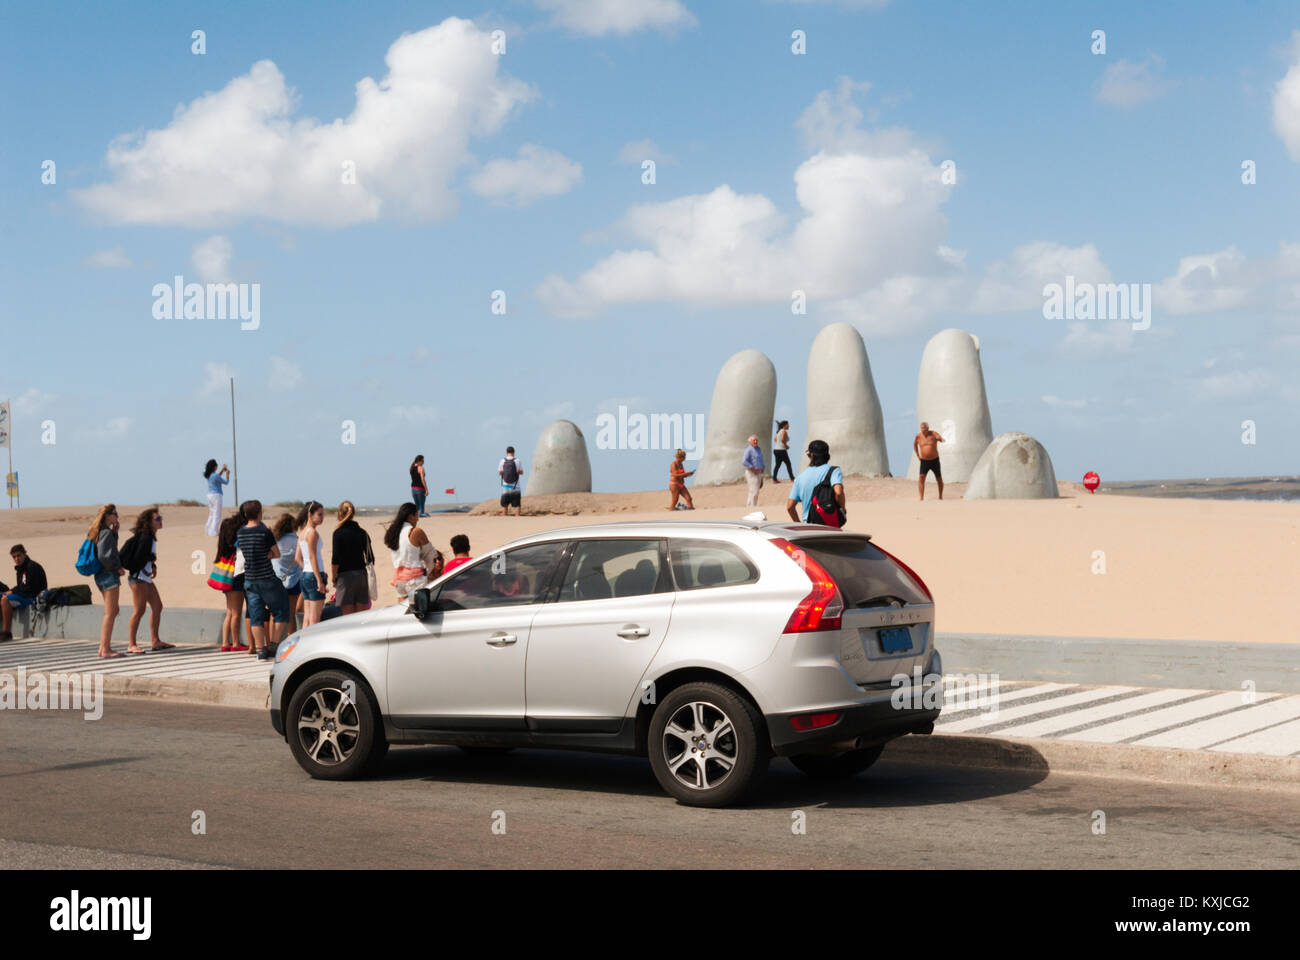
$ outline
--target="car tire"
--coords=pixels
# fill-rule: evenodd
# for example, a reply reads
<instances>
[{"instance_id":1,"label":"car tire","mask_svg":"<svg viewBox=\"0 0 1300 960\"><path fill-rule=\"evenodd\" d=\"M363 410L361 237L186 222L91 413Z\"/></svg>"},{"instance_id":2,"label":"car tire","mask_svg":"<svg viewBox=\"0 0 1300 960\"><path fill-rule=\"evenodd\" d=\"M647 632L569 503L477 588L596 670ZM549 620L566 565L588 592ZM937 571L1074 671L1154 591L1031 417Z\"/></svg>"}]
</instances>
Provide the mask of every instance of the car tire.
<instances>
[{"instance_id":1,"label":"car tire","mask_svg":"<svg viewBox=\"0 0 1300 960\"><path fill-rule=\"evenodd\" d=\"M878 760L884 750L884 743L869 747L837 754L812 754L794 755L789 758L793 765L814 779L827 780L848 779L864 771Z\"/></svg>"},{"instance_id":2,"label":"car tire","mask_svg":"<svg viewBox=\"0 0 1300 960\"><path fill-rule=\"evenodd\" d=\"M694 806L719 807L736 803L749 793L765 773L771 754L762 717L752 703L732 690L717 683L695 682L674 689L658 704L648 728L648 752L653 771L663 789L681 803ZM719 738L713 732L727 728Z\"/></svg>"},{"instance_id":3,"label":"car tire","mask_svg":"<svg viewBox=\"0 0 1300 960\"><path fill-rule=\"evenodd\" d=\"M286 733L291 751L298 762L313 778L328 780L356 779L377 770L382 763L388 748L380 716L368 687L358 676L347 671L332 669L313 674L296 689L286 712ZM354 699L348 700L347 692L351 692Z\"/></svg>"}]
</instances>

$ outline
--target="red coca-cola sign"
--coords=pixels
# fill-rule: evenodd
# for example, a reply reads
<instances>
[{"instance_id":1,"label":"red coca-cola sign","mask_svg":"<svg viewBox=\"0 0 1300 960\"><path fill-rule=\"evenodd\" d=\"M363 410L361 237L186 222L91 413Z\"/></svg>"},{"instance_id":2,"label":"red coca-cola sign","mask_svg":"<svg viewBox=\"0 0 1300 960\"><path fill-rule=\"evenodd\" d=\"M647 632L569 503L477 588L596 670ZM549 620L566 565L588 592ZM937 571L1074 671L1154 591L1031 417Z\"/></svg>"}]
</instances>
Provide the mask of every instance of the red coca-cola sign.
<instances>
[{"instance_id":1,"label":"red coca-cola sign","mask_svg":"<svg viewBox=\"0 0 1300 960\"><path fill-rule=\"evenodd\" d=\"M1091 493L1095 491L1100 486L1100 477L1095 471L1088 471L1083 478L1083 483L1086 489Z\"/></svg>"}]
</instances>

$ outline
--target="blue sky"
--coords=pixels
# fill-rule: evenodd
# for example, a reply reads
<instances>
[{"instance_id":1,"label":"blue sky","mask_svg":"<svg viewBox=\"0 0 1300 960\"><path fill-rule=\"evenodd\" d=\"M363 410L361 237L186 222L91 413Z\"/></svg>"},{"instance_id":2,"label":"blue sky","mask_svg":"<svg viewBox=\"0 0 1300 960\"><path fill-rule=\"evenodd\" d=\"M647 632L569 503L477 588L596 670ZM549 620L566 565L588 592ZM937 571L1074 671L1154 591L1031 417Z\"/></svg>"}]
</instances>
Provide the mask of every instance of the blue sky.
<instances>
[{"instance_id":1,"label":"blue sky","mask_svg":"<svg viewBox=\"0 0 1300 960\"><path fill-rule=\"evenodd\" d=\"M707 413L716 372L733 352L762 349L778 368L778 409L802 444L807 349L823 324L847 319L863 331L881 399L893 473L907 470L921 351L932 334L955 325L979 335L994 431L1025 430L1044 443L1063 479L1094 469L1112 479L1297 473L1300 339L1300 52L1294 6L1256 2L1238 12L1203 3L1133 10L1127 4L763 2L520 0L490 4L255 4L5 5L0 41L6 85L0 146L5 344L0 397L14 400L14 454L26 505L202 498L201 463L230 457L227 376L237 377L241 496L393 503L405 496L405 468L416 451L427 455L431 486L475 499L494 493L496 458L512 442L528 463L542 426L564 416L587 433L596 490L662 487L665 453L595 449L596 416L625 403L633 412ZM1135 332L1127 322L1045 320L1042 287L1065 277L1153 286L1152 328ZM177 276L260 285L260 328L241 331L239 321L154 318L152 288ZM808 315L791 314L790 289L808 291ZM356 161L357 184L340 184L340 159ZM504 56L483 52L498 28L507 38ZM656 183L642 184L643 158L656 158ZM506 315L490 312L492 291L506 291ZM806 32L806 54L791 53L793 30ZM206 53L191 53L194 29L205 30ZM1106 31L1105 55L1090 52L1096 29ZM356 443L342 443L342 421L356 422ZM1256 444L1240 442L1246 419L1256 422ZM1242 184L1242 161L1254 162L1257 183ZM55 161L56 183L41 183L44 161ZM951 159L957 182L939 180Z\"/></svg>"}]
</instances>

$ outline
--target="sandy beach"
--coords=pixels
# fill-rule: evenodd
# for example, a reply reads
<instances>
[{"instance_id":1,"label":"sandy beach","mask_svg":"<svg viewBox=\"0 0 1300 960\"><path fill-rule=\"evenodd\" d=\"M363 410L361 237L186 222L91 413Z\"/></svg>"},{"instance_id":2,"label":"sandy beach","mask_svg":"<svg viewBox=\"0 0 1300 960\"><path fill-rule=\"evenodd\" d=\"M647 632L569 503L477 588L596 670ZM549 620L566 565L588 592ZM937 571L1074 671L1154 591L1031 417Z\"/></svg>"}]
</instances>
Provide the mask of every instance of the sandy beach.
<instances>
[{"instance_id":1,"label":"sandy beach","mask_svg":"<svg viewBox=\"0 0 1300 960\"><path fill-rule=\"evenodd\" d=\"M1061 499L1042 501L962 501L962 483L947 486L948 500L917 502L914 481L890 478L848 480L849 529L867 533L918 570L936 596L938 629L949 632L1281 642L1300 641L1300 591L1295 590L1300 504L1089 495L1079 485L1063 482ZM467 533L476 556L526 534L565 526L668 517L665 491L524 498L524 517L497 516L495 502L481 503L471 514L438 515L422 521L433 542L450 557L449 537ZM159 587L166 606L220 608L223 597L205 585L215 543L202 532L207 508L163 505ZM73 562L92 514L91 506L0 511L0 541L6 548L20 541L45 568L53 586L91 581L76 574ZM692 488L698 509L672 519L736 519L747 513L743 486ZM363 517L375 543L382 602L393 602L391 559L381 544L384 519ZM771 519L782 518L789 485L767 483L759 507ZM119 505L126 531L140 507ZM13 581L4 558L0 580ZM281 511L266 509L270 523ZM326 544L334 523L326 522Z\"/></svg>"}]
</instances>

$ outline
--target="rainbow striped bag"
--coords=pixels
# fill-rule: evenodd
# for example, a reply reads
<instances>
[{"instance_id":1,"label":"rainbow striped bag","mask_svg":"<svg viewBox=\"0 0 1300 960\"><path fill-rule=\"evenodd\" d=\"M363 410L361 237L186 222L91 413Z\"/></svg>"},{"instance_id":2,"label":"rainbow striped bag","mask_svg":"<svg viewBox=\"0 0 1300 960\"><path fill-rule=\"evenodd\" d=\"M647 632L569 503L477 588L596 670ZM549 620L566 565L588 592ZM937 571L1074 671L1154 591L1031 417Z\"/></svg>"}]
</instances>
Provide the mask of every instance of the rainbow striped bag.
<instances>
[{"instance_id":1,"label":"rainbow striped bag","mask_svg":"<svg viewBox=\"0 0 1300 960\"><path fill-rule=\"evenodd\" d=\"M214 565L207 582L210 587L218 591L227 592L232 590L234 582L235 555L233 554L227 557L218 558Z\"/></svg>"}]
</instances>

